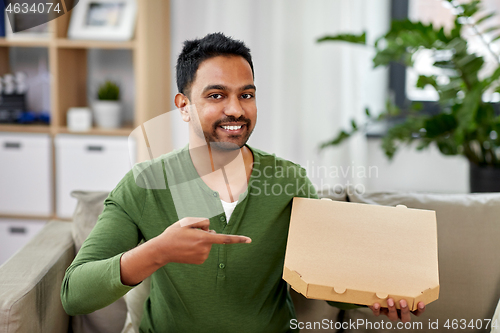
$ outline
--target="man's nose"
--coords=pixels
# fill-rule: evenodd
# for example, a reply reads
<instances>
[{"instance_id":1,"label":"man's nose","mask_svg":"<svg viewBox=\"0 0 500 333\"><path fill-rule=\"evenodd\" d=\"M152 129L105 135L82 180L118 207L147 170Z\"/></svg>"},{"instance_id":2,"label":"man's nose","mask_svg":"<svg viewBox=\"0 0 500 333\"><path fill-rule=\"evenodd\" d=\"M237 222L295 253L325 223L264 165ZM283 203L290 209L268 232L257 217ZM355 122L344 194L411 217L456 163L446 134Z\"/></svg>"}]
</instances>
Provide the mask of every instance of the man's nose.
<instances>
[{"instance_id":1,"label":"man's nose","mask_svg":"<svg viewBox=\"0 0 500 333\"><path fill-rule=\"evenodd\" d=\"M236 117L234 118L238 118L243 115L244 115L245 112L240 102L239 98L235 97L231 97L225 107L224 112L225 114L229 116L230 115Z\"/></svg>"}]
</instances>

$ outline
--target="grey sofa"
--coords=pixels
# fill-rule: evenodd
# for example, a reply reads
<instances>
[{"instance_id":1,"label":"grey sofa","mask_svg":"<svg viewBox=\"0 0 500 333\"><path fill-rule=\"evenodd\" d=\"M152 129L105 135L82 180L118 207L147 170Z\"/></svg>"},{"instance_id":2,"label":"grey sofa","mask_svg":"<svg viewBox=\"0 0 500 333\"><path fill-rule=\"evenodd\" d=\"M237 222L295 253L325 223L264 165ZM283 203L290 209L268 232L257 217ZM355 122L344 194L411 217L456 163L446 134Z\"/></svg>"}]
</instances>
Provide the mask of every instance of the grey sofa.
<instances>
[{"instance_id":1,"label":"grey sofa","mask_svg":"<svg viewBox=\"0 0 500 333\"><path fill-rule=\"evenodd\" d=\"M491 326L486 328L487 320L492 320L500 295L500 194L479 194L457 195L404 193L374 193L362 195L346 189L343 193L333 195L333 199L372 204L393 205L403 204L409 207L437 210L438 244L441 289L439 300L428 305L426 313L422 317L414 318L414 322L421 322L424 327L405 330L419 332L427 331L429 322L439 322L437 332L454 330L443 327L448 319L451 326L453 320L465 320L468 325L472 319L475 325L481 321L482 327L457 329L461 332L490 332ZM81 197L73 223L52 221L27 245L0 268L0 332L46 332L55 333L71 331L71 325L74 332L133 332L135 326L129 322L140 320L140 314L127 303L128 313L123 301L100 318L114 324L106 328L93 327L91 322L84 325L86 318L70 318L63 310L59 297L62 280L66 267L71 263L76 251L102 210L103 193L83 193ZM372 328L368 325L355 327L345 325L344 332L388 332L392 330L377 329L376 322L387 321L385 317L374 317L369 309L340 311L319 300L309 300L292 292L299 322L314 327L314 323L335 322L370 322ZM321 332L336 332L335 328L331 327ZM304 329L300 332L319 331L312 329ZM99 319L98 315L87 320Z\"/></svg>"}]
</instances>

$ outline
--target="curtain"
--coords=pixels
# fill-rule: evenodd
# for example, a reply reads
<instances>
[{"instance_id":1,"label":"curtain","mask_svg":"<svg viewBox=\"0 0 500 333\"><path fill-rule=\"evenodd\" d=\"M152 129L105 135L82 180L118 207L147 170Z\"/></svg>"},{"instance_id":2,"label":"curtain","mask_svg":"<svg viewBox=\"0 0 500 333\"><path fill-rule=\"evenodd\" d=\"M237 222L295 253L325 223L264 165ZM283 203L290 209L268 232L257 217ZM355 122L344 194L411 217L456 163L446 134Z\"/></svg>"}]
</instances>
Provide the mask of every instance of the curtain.
<instances>
[{"instance_id":1,"label":"curtain","mask_svg":"<svg viewBox=\"0 0 500 333\"><path fill-rule=\"evenodd\" d=\"M286 0L171 0L171 59L173 68L184 40L200 37L212 32L221 32L245 42L252 52L254 62L258 118L256 127L248 143L252 146L300 164L306 169L310 178L319 189L328 184L332 189L341 184L365 184L368 170L367 159L367 145L365 136L357 135L341 146L319 151L319 144L332 138L342 128L348 128L351 119L364 120L364 107L369 107L373 113L379 111L384 107L387 96L388 77L386 69L372 69L373 48L343 43L317 43L316 39L327 34L367 32L368 43L372 45L375 39L388 30L390 22L390 0L318 0L312 1ZM177 112L173 112L172 130L174 144L177 148L186 144L188 139L187 126L180 119ZM172 84L174 96L177 92L174 75Z\"/></svg>"}]
</instances>

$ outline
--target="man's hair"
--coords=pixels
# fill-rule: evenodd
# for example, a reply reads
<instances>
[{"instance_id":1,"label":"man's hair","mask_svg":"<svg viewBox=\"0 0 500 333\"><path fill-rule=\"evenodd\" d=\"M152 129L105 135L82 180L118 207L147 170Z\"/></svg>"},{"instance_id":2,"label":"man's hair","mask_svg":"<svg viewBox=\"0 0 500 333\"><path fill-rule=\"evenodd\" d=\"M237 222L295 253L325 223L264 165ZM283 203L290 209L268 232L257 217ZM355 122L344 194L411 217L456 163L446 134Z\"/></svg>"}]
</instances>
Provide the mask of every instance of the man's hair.
<instances>
[{"instance_id":1,"label":"man's hair","mask_svg":"<svg viewBox=\"0 0 500 333\"><path fill-rule=\"evenodd\" d=\"M211 33L200 39L188 40L184 42L184 46L177 60L176 71L176 76L178 91L188 97L190 88L196 77L196 73L201 63L208 59L219 56L241 56L248 62L251 68L254 77L254 70L250 50L242 41L236 40L226 36L222 33Z\"/></svg>"}]
</instances>

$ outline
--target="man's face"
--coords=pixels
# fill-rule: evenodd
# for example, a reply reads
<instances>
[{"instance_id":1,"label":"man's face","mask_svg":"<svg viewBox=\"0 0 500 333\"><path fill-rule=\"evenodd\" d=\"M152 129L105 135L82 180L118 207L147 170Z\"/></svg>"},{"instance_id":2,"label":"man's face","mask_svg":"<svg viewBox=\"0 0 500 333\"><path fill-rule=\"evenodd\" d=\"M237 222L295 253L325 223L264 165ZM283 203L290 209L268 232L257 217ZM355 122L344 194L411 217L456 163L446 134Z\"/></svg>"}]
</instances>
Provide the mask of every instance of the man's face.
<instances>
[{"instance_id":1,"label":"man's face","mask_svg":"<svg viewBox=\"0 0 500 333\"><path fill-rule=\"evenodd\" d=\"M191 108L191 118L191 124L196 134L216 148L223 150L229 150L238 149L244 146L253 131L256 122L257 114L255 95L255 89L251 67L243 57L237 56L219 56L202 61L197 71L195 79L190 88L190 104L194 104L195 108Z\"/></svg>"}]
</instances>

